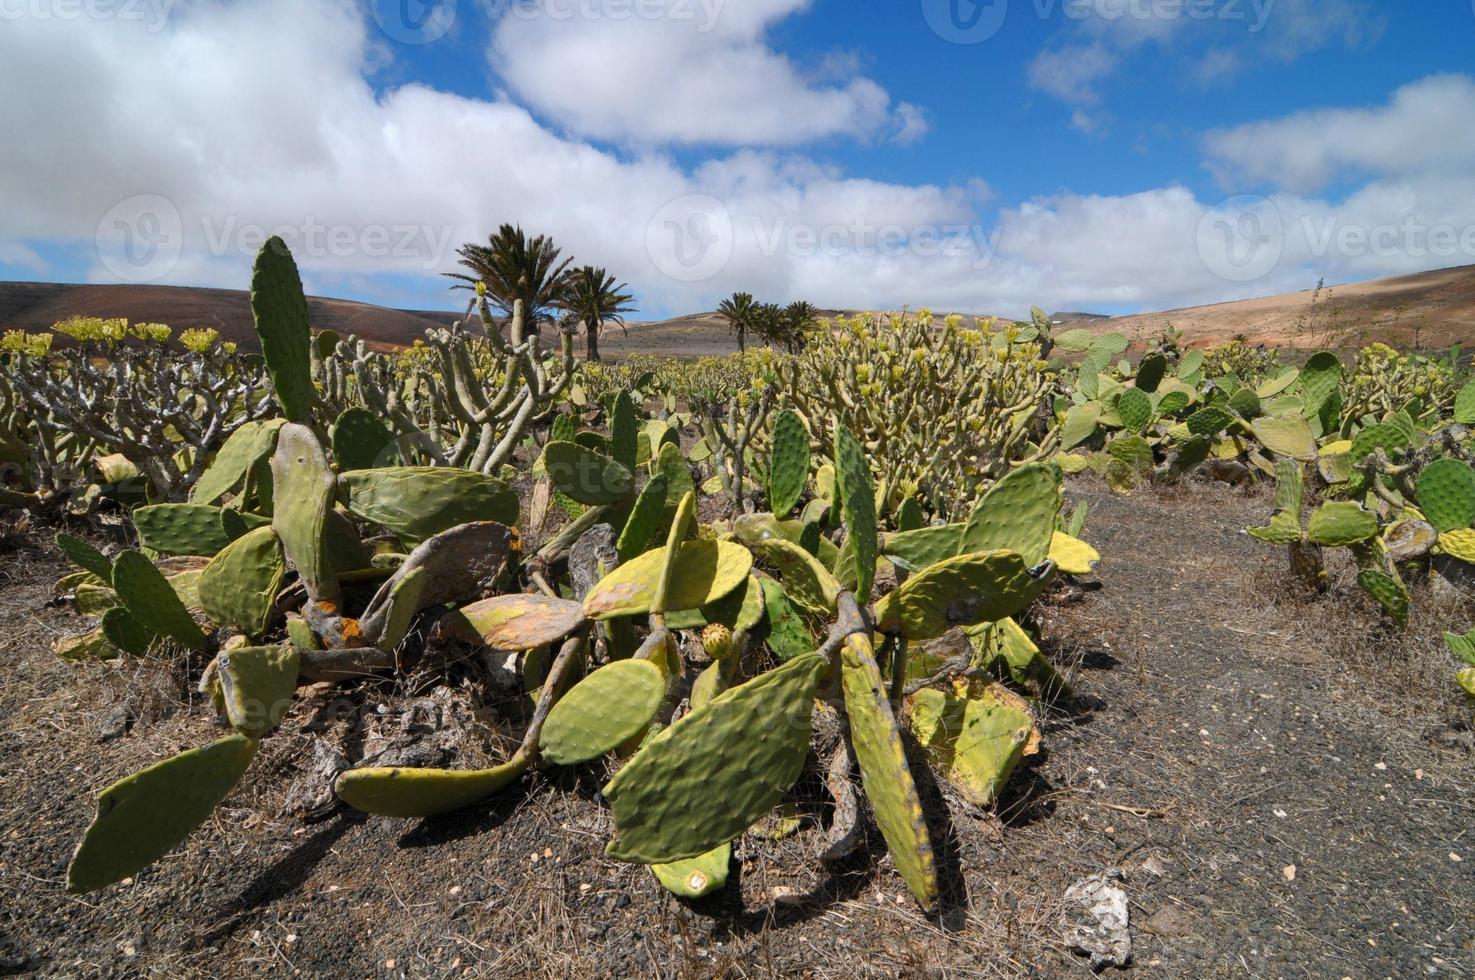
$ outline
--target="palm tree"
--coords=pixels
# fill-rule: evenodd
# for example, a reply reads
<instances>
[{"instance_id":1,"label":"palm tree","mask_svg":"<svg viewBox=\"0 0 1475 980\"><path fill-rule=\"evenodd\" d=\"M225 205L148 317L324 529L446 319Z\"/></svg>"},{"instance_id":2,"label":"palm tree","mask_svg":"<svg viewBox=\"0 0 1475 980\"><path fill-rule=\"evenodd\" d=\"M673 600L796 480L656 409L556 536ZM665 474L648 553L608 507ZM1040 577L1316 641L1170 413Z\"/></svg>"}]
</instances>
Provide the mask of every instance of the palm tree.
<instances>
[{"instance_id":1,"label":"palm tree","mask_svg":"<svg viewBox=\"0 0 1475 980\"><path fill-rule=\"evenodd\" d=\"M596 362L601 360L598 346L601 329L606 322L612 322L625 329L624 314L634 312L633 297L623 291L629 287L626 283L616 284L616 279L603 268L586 265L571 272L563 305L585 327L587 360Z\"/></svg>"},{"instance_id":2,"label":"palm tree","mask_svg":"<svg viewBox=\"0 0 1475 980\"><path fill-rule=\"evenodd\" d=\"M561 307L572 259L561 259L561 249L547 236L527 237L519 225L503 224L486 245L467 243L457 250L462 263L472 274L446 273L448 277L461 281L454 289L474 289L478 283L485 283L488 300L505 316L511 316L516 302L522 301L527 329L533 334L537 333L540 321L552 318L552 311Z\"/></svg>"},{"instance_id":3,"label":"palm tree","mask_svg":"<svg viewBox=\"0 0 1475 980\"><path fill-rule=\"evenodd\" d=\"M784 311L785 331L780 343L791 353L796 353L803 348L806 337L818 324L818 312L812 304L806 301L794 301Z\"/></svg>"},{"instance_id":4,"label":"palm tree","mask_svg":"<svg viewBox=\"0 0 1475 980\"><path fill-rule=\"evenodd\" d=\"M729 329L737 335L740 351L745 351L748 332L758 333L762 316L762 309L750 293L736 292L728 299L722 300L717 312L727 322Z\"/></svg>"}]
</instances>

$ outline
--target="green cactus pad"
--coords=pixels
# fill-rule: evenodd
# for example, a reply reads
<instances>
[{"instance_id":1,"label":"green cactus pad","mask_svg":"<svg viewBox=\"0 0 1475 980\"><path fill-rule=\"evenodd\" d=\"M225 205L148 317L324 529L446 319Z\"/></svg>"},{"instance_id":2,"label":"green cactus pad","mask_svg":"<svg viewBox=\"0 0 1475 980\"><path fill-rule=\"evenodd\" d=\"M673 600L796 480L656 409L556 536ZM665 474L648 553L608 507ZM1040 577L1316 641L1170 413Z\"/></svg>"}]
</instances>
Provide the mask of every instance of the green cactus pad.
<instances>
[{"instance_id":1,"label":"green cactus pad","mask_svg":"<svg viewBox=\"0 0 1475 980\"><path fill-rule=\"evenodd\" d=\"M67 890L74 894L94 891L132 876L169 852L203 822L238 782L255 755L259 743L237 733L208 746L186 751L118 781L99 794L97 812L68 868Z\"/></svg>"},{"instance_id":2,"label":"green cactus pad","mask_svg":"<svg viewBox=\"0 0 1475 980\"><path fill-rule=\"evenodd\" d=\"M897 531L902 533L922 529L926 524L926 519L920 504L915 497L908 497L896 508L895 519L895 526Z\"/></svg>"},{"instance_id":3,"label":"green cactus pad","mask_svg":"<svg viewBox=\"0 0 1475 980\"><path fill-rule=\"evenodd\" d=\"M1157 391L1167 373L1168 363L1167 358L1161 354L1153 353L1144 357L1137 370L1135 381L1136 387L1145 393L1153 393Z\"/></svg>"},{"instance_id":4,"label":"green cactus pad","mask_svg":"<svg viewBox=\"0 0 1475 980\"><path fill-rule=\"evenodd\" d=\"M680 568L684 544L696 528L696 492L689 492L679 503L675 517L669 530L655 596L650 609L652 613L660 615L666 613L673 594L674 581Z\"/></svg>"},{"instance_id":5,"label":"green cactus pad","mask_svg":"<svg viewBox=\"0 0 1475 980\"><path fill-rule=\"evenodd\" d=\"M1299 461L1282 456L1277 462L1276 471L1277 480L1274 501L1275 510L1289 512L1299 520L1304 498L1304 469Z\"/></svg>"},{"instance_id":6,"label":"green cactus pad","mask_svg":"<svg viewBox=\"0 0 1475 980\"><path fill-rule=\"evenodd\" d=\"M501 595L477 602L450 613L441 619L437 629L445 638L473 645L482 644L493 650L510 651L528 650L561 641L583 627L588 620L580 603L537 595Z\"/></svg>"},{"instance_id":7,"label":"green cactus pad","mask_svg":"<svg viewBox=\"0 0 1475 980\"><path fill-rule=\"evenodd\" d=\"M1444 634L1445 643L1452 654L1465 663L1475 666L1475 629L1463 635L1450 632Z\"/></svg>"},{"instance_id":8,"label":"green cactus pad","mask_svg":"<svg viewBox=\"0 0 1475 980\"><path fill-rule=\"evenodd\" d=\"M645 553L665 522L668 481L664 474L657 473L649 481L637 497L618 540L617 547L620 562L625 563Z\"/></svg>"},{"instance_id":9,"label":"green cactus pad","mask_svg":"<svg viewBox=\"0 0 1475 980\"><path fill-rule=\"evenodd\" d=\"M1359 573L1358 580L1360 586L1377 601L1399 626L1407 625L1409 611L1410 599L1407 589L1400 580L1384 571L1376 568L1366 568Z\"/></svg>"},{"instance_id":10,"label":"green cactus pad","mask_svg":"<svg viewBox=\"0 0 1475 980\"><path fill-rule=\"evenodd\" d=\"M858 633L847 637L841 649L842 686L852 742L867 797L878 826L899 873L925 911L933 912L938 900L938 885L934 857L922 808L889 699L868 638Z\"/></svg>"},{"instance_id":11,"label":"green cactus pad","mask_svg":"<svg viewBox=\"0 0 1475 980\"><path fill-rule=\"evenodd\" d=\"M141 552L124 551L114 561L112 579L114 588L120 600L138 624L155 635L168 637L191 649L199 649L204 646L205 637L174 589L162 573Z\"/></svg>"},{"instance_id":12,"label":"green cactus pad","mask_svg":"<svg viewBox=\"0 0 1475 980\"><path fill-rule=\"evenodd\" d=\"M313 600L337 604L340 596L338 582L325 545L325 523L333 504L336 482L323 449L310 429L302 425L288 424L281 429L272 461L275 506L272 525L288 559L295 568Z\"/></svg>"},{"instance_id":13,"label":"green cactus pad","mask_svg":"<svg viewBox=\"0 0 1475 980\"><path fill-rule=\"evenodd\" d=\"M258 254L252 276L251 301L253 315L264 358L282 414L289 422L310 423L316 395L311 376L311 337L307 304L296 264L288 248L281 238L273 236L263 246Z\"/></svg>"},{"instance_id":14,"label":"green cactus pad","mask_svg":"<svg viewBox=\"0 0 1475 980\"><path fill-rule=\"evenodd\" d=\"M1146 439L1139 435L1124 435L1112 440L1107 447L1107 452L1115 462L1121 464L1128 476L1147 472L1155 464L1155 457L1152 446Z\"/></svg>"},{"instance_id":15,"label":"green cactus pad","mask_svg":"<svg viewBox=\"0 0 1475 980\"><path fill-rule=\"evenodd\" d=\"M875 605L877 628L883 632L902 635L917 641L935 638L955 627L995 621L1018 613L1036 599L1050 580L1053 566L1046 566L1036 575L1016 552L996 550L963 555L938 564L916 575Z\"/></svg>"},{"instance_id":16,"label":"green cactus pad","mask_svg":"<svg viewBox=\"0 0 1475 980\"><path fill-rule=\"evenodd\" d=\"M1153 408L1151 400L1146 393L1135 388L1128 388L1121 393L1117 405L1117 411L1125 429L1138 433L1145 428L1151 420Z\"/></svg>"},{"instance_id":17,"label":"green cactus pad","mask_svg":"<svg viewBox=\"0 0 1475 980\"><path fill-rule=\"evenodd\" d=\"M869 600L874 582L877 557L877 529L874 485L864 449L854 435L844 425L835 425L834 456L842 509L847 527L847 543L853 562L854 592L863 603Z\"/></svg>"},{"instance_id":18,"label":"green cactus pad","mask_svg":"<svg viewBox=\"0 0 1475 980\"><path fill-rule=\"evenodd\" d=\"M1268 525L1261 527L1251 527L1246 529L1248 534L1257 539L1271 544L1288 545L1299 543L1302 539L1302 529L1298 518L1291 511L1280 511L1274 515Z\"/></svg>"},{"instance_id":19,"label":"green cactus pad","mask_svg":"<svg viewBox=\"0 0 1475 980\"><path fill-rule=\"evenodd\" d=\"M1085 541L1063 532L1055 531L1047 557L1061 573L1078 576L1091 575L1102 558L1099 551Z\"/></svg>"},{"instance_id":20,"label":"green cactus pad","mask_svg":"<svg viewBox=\"0 0 1475 980\"><path fill-rule=\"evenodd\" d=\"M157 634L146 626L126 609L122 607L114 607L106 610L101 617L99 627L105 640L115 649L134 656L143 656L147 654Z\"/></svg>"},{"instance_id":21,"label":"green cactus pad","mask_svg":"<svg viewBox=\"0 0 1475 980\"><path fill-rule=\"evenodd\" d=\"M731 843L726 843L702 855L673 863L652 865L651 869L666 890L679 897L690 899L702 898L722 889L727 883L732 856Z\"/></svg>"},{"instance_id":22,"label":"green cactus pad","mask_svg":"<svg viewBox=\"0 0 1475 980\"><path fill-rule=\"evenodd\" d=\"M1475 471L1463 460L1448 458L1433 462L1424 468L1418 477L1418 504L1426 519L1441 533L1468 528L1475 523Z\"/></svg>"},{"instance_id":23,"label":"green cactus pad","mask_svg":"<svg viewBox=\"0 0 1475 980\"><path fill-rule=\"evenodd\" d=\"M1159 416L1174 416L1188 408L1192 401L1192 395L1188 392L1175 389L1159 393L1161 394L1156 406L1156 411Z\"/></svg>"},{"instance_id":24,"label":"green cactus pad","mask_svg":"<svg viewBox=\"0 0 1475 980\"><path fill-rule=\"evenodd\" d=\"M882 536L882 554L905 571L915 572L957 555L962 545L962 536L966 525L958 523L889 534Z\"/></svg>"},{"instance_id":25,"label":"green cactus pad","mask_svg":"<svg viewBox=\"0 0 1475 980\"><path fill-rule=\"evenodd\" d=\"M1463 387L1457 395L1454 404L1454 420L1458 423L1466 425L1475 425L1475 379Z\"/></svg>"},{"instance_id":26,"label":"green cactus pad","mask_svg":"<svg viewBox=\"0 0 1475 980\"><path fill-rule=\"evenodd\" d=\"M818 559L800 546L782 538L768 538L753 546L755 552L765 563L779 572L786 594L791 600L810 612L821 615L831 615L835 612L842 585Z\"/></svg>"},{"instance_id":27,"label":"green cactus pad","mask_svg":"<svg viewBox=\"0 0 1475 980\"><path fill-rule=\"evenodd\" d=\"M673 518L677 506L686 493L696 489L690 465L677 445L666 443L661 449L655 460L654 472L664 476L667 482L666 493L666 514L664 519L667 523Z\"/></svg>"},{"instance_id":28,"label":"green cactus pad","mask_svg":"<svg viewBox=\"0 0 1475 980\"><path fill-rule=\"evenodd\" d=\"M64 533L58 533L55 540L58 548L68 559L98 579L103 584L111 584L112 563L107 557L86 541Z\"/></svg>"},{"instance_id":29,"label":"green cactus pad","mask_svg":"<svg viewBox=\"0 0 1475 980\"><path fill-rule=\"evenodd\" d=\"M913 697L910 726L934 766L975 806L986 807L993 805L1020 760L1038 741L1038 732L1027 702L998 685L976 682L958 685L961 690L947 693L932 689L921 690Z\"/></svg>"},{"instance_id":30,"label":"green cactus pad","mask_svg":"<svg viewBox=\"0 0 1475 980\"><path fill-rule=\"evenodd\" d=\"M648 864L670 863L700 856L743 833L747 828L770 811L799 778L808 752L814 693L830 667L823 656L805 655L722 694L647 741L602 792L612 805L617 835L606 852L616 859Z\"/></svg>"},{"instance_id":31,"label":"green cactus pad","mask_svg":"<svg viewBox=\"0 0 1475 980\"><path fill-rule=\"evenodd\" d=\"M1356 434L1352 441L1351 460L1356 464L1380 448L1389 453L1408 447L1409 440L1403 431L1394 425L1384 423L1366 427Z\"/></svg>"},{"instance_id":32,"label":"green cactus pad","mask_svg":"<svg viewBox=\"0 0 1475 980\"><path fill-rule=\"evenodd\" d=\"M1064 677L1043 654L1026 631L1012 618L1007 617L996 622L972 627L965 627L963 631L977 655L977 662L1001 680L1023 687L1034 684L1044 698L1069 697L1073 690Z\"/></svg>"},{"instance_id":33,"label":"green cactus pad","mask_svg":"<svg viewBox=\"0 0 1475 980\"><path fill-rule=\"evenodd\" d=\"M330 443L340 472L385 467L395 461L388 458L394 453L395 436L377 415L363 408L353 407L342 412L334 422L330 434Z\"/></svg>"},{"instance_id":34,"label":"green cactus pad","mask_svg":"<svg viewBox=\"0 0 1475 980\"><path fill-rule=\"evenodd\" d=\"M84 661L106 661L116 659L125 652L109 640L103 628L100 626L90 632L76 636L59 638L52 643L53 653L61 659L77 662Z\"/></svg>"},{"instance_id":35,"label":"green cactus pad","mask_svg":"<svg viewBox=\"0 0 1475 980\"><path fill-rule=\"evenodd\" d=\"M812 459L808 431L799 415L790 409L778 414L773 424L772 445L768 484L770 508L775 515L787 515L798 503L808 482Z\"/></svg>"},{"instance_id":36,"label":"green cactus pad","mask_svg":"<svg viewBox=\"0 0 1475 980\"><path fill-rule=\"evenodd\" d=\"M702 607L717 601L744 583L752 567L752 555L745 547L729 542L698 540L683 542L672 576L672 588L665 600L669 611ZM666 562L667 548L653 550L618 568L601 580L585 598L584 608L589 618L602 619L642 615L651 612L659 591Z\"/></svg>"},{"instance_id":37,"label":"green cactus pad","mask_svg":"<svg viewBox=\"0 0 1475 980\"><path fill-rule=\"evenodd\" d=\"M286 573L285 557L277 534L268 526L251 532L233 542L213 558L203 571L198 588L201 606L206 616L217 624L236 627L249 636L261 637L269 627L274 605Z\"/></svg>"},{"instance_id":38,"label":"green cactus pad","mask_svg":"<svg viewBox=\"0 0 1475 980\"><path fill-rule=\"evenodd\" d=\"M196 482L190 493L190 503L206 505L217 503L221 497L240 486L252 468L270 457L274 451L278 432L286 420L279 418L245 422L225 441L213 461Z\"/></svg>"},{"instance_id":39,"label":"green cactus pad","mask_svg":"<svg viewBox=\"0 0 1475 980\"><path fill-rule=\"evenodd\" d=\"M241 734L253 738L261 738L275 729L292 703L298 681L300 654L293 646L285 645L233 649L219 654L216 663L221 696L229 723Z\"/></svg>"},{"instance_id":40,"label":"green cactus pad","mask_svg":"<svg viewBox=\"0 0 1475 980\"><path fill-rule=\"evenodd\" d=\"M1063 481L1059 468L1050 463L1037 463L1018 467L998 481L979 502L967 522L958 550L959 555L1006 548L1019 554L1030 568L1046 560L1064 497Z\"/></svg>"},{"instance_id":41,"label":"green cactus pad","mask_svg":"<svg viewBox=\"0 0 1475 980\"><path fill-rule=\"evenodd\" d=\"M790 600L782 586L776 581L765 578L760 580L763 592L767 626L766 643L776 658L783 663L815 651L814 639L800 612Z\"/></svg>"},{"instance_id":42,"label":"green cactus pad","mask_svg":"<svg viewBox=\"0 0 1475 980\"><path fill-rule=\"evenodd\" d=\"M1261 445L1274 454L1305 461L1315 461L1318 455L1318 448L1315 436L1308 424L1302 418L1259 418L1250 423L1251 430Z\"/></svg>"},{"instance_id":43,"label":"green cactus pad","mask_svg":"<svg viewBox=\"0 0 1475 980\"><path fill-rule=\"evenodd\" d=\"M1300 379L1305 402L1305 413L1308 418L1318 416L1331 398L1337 392L1341 381L1342 367L1340 360L1333 352L1319 352L1311 357L1301 370Z\"/></svg>"},{"instance_id":44,"label":"green cactus pad","mask_svg":"<svg viewBox=\"0 0 1475 980\"><path fill-rule=\"evenodd\" d=\"M1070 450L1089 440L1096 432L1101 416L1101 405L1095 401L1072 407L1068 410L1060 431L1061 450Z\"/></svg>"},{"instance_id":45,"label":"green cactus pad","mask_svg":"<svg viewBox=\"0 0 1475 980\"><path fill-rule=\"evenodd\" d=\"M416 616L435 599L426 593L433 583L433 574L429 568L415 567L395 576L383 608L376 613L374 629L365 628L365 638L372 645L386 651L395 650L408 634Z\"/></svg>"},{"instance_id":46,"label":"green cactus pad","mask_svg":"<svg viewBox=\"0 0 1475 980\"><path fill-rule=\"evenodd\" d=\"M635 405L628 390L621 390L615 395L610 415L610 432L611 454L615 461L629 471L633 472L638 463L640 452L639 442L640 434Z\"/></svg>"},{"instance_id":47,"label":"green cactus pad","mask_svg":"<svg viewBox=\"0 0 1475 980\"><path fill-rule=\"evenodd\" d=\"M702 671L693 683L689 697L690 706L693 710L701 707L728 689L726 664L715 661Z\"/></svg>"},{"instance_id":48,"label":"green cactus pad","mask_svg":"<svg viewBox=\"0 0 1475 980\"><path fill-rule=\"evenodd\" d=\"M1186 423L1190 432L1194 435L1205 436L1213 436L1222 431L1234 422L1234 416L1227 411L1215 405L1210 405L1202 408L1189 417Z\"/></svg>"},{"instance_id":49,"label":"green cactus pad","mask_svg":"<svg viewBox=\"0 0 1475 980\"><path fill-rule=\"evenodd\" d=\"M548 716L539 743L543 756L557 765L575 765L601 757L647 729L659 710L666 694L666 678L658 667L645 660L621 660L605 665L583 679L558 701Z\"/></svg>"},{"instance_id":50,"label":"green cactus pad","mask_svg":"<svg viewBox=\"0 0 1475 980\"><path fill-rule=\"evenodd\" d=\"M667 627L673 630L690 629L701 629L710 624L721 624L732 630L748 631L754 629L762 620L764 613L763 593L758 577L750 574L745 587L736 589L715 602L698 609L673 612L667 615Z\"/></svg>"},{"instance_id":51,"label":"green cactus pad","mask_svg":"<svg viewBox=\"0 0 1475 980\"><path fill-rule=\"evenodd\" d=\"M1263 412L1260 398L1254 390L1247 388L1241 388L1232 395L1229 400L1229 407L1237 414L1247 420L1252 420L1260 417Z\"/></svg>"},{"instance_id":52,"label":"green cactus pad","mask_svg":"<svg viewBox=\"0 0 1475 980\"><path fill-rule=\"evenodd\" d=\"M387 529L411 549L438 534L465 523L494 522L511 527L517 525L520 515L520 502L515 492L499 479L471 470L443 467L394 467L344 473L339 482L348 495L348 508L356 517Z\"/></svg>"},{"instance_id":53,"label":"green cactus pad","mask_svg":"<svg viewBox=\"0 0 1475 980\"><path fill-rule=\"evenodd\" d=\"M513 783L528 769L529 759L519 754L505 764L486 770L457 770L390 768L365 768L348 770L340 774L335 783L335 793L344 802L356 809L370 814L408 819L433 817L465 808L487 799Z\"/></svg>"},{"instance_id":54,"label":"green cactus pad","mask_svg":"<svg viewBox=\"0 0 1475 980\"><path fill-rule=\"evenodd\" d=\"M234 540L222 525L222 509L213 506L190 504L163 504L136 508L131 515L139 536L140 546L162 555L212 557Z\"/></svg>"},{"instance_id":55,"label":"green cactus pad","mask_svg":"<svg viewBox=\"0 0 1475 980\"><path fill-rule=\"evenodd\" d=\"M1363 510L1356 502L1327 502L1313 514L1308 524L1306 539L1313 544L1332 547L1346 547L1366 541L1377 535L1380 529L1376 515Z\"/></svg>"},{"instance_id":56,"label":"green cactus pad","mask_svg":"<svg viewBox=\"0 0 1475 980\"><path fill-rule=\"evenodd\" d=\"M636 488L632 471L609 456L572 442L549 442L544 448L542 459L544 467L554 487L572 499L582 504L593 506L617 503L630 497Z\"/></svg>"}]
</instances>

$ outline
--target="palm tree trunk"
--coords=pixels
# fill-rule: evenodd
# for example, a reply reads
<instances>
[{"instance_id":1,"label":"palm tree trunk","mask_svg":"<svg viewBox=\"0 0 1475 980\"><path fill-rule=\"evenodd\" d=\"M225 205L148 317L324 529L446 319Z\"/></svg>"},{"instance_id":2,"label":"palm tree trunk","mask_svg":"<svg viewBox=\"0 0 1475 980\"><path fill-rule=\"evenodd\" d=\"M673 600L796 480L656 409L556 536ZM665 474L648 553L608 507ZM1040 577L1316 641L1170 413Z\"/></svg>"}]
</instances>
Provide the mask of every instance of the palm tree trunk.
<instances>
[{"instance_id":1,"label":"palm tree trunk","mask_svg":"<svg viewBox=\"0 0 1475 980\"><path fill-rule=\"evenodd\" d=\"M740 328L737 333L740 353L744 353L746 349L746 331Z\"/></svg>"},{"instance_id":2,"label":"palm tree trunk","mask_svg":"<svg viewBox=\"0 0 1475 980\"><path fill-rule=\"evenodd\" d=\"M601 358L598 346L599 342L600 324L596 321L586 322L586 360L590 362L599 362Z\"/></svg>"}]
</instances>

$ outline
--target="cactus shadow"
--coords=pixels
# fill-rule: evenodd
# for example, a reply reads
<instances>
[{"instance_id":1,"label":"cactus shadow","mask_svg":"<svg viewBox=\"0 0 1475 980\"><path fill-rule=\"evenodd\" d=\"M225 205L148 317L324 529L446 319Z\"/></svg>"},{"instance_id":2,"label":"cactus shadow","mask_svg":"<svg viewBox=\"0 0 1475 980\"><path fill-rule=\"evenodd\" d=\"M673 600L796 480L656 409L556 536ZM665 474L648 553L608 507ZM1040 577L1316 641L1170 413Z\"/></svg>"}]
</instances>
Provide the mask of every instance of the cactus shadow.
<instances>
[{"instance_id":1,"label":"cactus shadow","mask_svg":"<svg viewBox=\"0 0 1475 980\"><path fill-rule=\"evenodd\" d=\"M253 919L251 913L291 895L306 882L318 865L345 834L367 820L366 814L345 810L339 818L306 838L297 846L257 874L234 899L225 903L216 913L219 924L199 939L198 946L205 948L215 946L227 939Z\"/></svg>"},{"instance_id":2,"label":"cactus shadow","mask_svg":"<svg viewBox=\"0 0 1475 980\"><path fill-rule=\"evenodd\" d=\"M1045 757L1040 755L1019 766L1000 794L996 804L997 815L1006 828L1013 830L1021 829L1052 818L1056 809L1057 788L1040 771L1039 767Z\"/></svg>"},{"instance_id":3,"label":"cactus shadow","mask_svg":"<svg viewBox=\"0 0 1475 980\"><path fill-rule=\"evenodd\" d=\"M907 735L909 764L926 820L938 880L939 898L935 919L945 932L958 932L967 927L968 894L966 878L962 869L957 835L950 808L934 772L922 751Z\"/></svg>"},{"instance_id":4,"label":"cactus shadow","mask_svg":"<svg viewBox=\"0 0 1475 980\"><path fill-rule=\"evenodd\" d=\"M402 835L397 842L398 846L409 849L432 848L465 840L493 831L503 826L527 800L530 788L524 783L517 783L481 804L447 814L423 819Z\"/></svg>"}]
</instances>

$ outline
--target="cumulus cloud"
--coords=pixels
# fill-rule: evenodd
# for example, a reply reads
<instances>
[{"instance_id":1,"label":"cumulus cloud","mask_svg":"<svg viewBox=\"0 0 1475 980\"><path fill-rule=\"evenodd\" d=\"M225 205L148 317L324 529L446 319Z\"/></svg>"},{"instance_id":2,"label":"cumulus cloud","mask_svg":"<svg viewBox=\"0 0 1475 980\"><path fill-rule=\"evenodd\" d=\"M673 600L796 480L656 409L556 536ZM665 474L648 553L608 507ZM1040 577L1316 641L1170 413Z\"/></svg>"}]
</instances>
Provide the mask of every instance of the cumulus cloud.
<instances>
[{"instance_id":1,"label":"cumulus cloud","mask_svg":"<svg viewBox=\"0 0 1475 980\"><path fill-rule=\"evenodd\" d=\"M1314 110L1210 133L1204 141L1222 183L1241 181L1264 183L1299 191L1315 191L1341 175L1397 176L1427 172L1468 173L1475 169L1475 130L1469 123L1475 116L1475 80L1466 75L1441 75L1424 79L1397 90L1385 105L1366 108Z\"/></svg>"},{"instance_id":2,"label":"cumulus cloud","mask_svg":"<svg viewBox=\"0 0 1475 980\"><path fill-rule=\"evenodd\" d=\"M883 87L860 74L857 60L843 54L824 59L812 75L767 44L765 34L776 23L808 8L811 0L646 0L643 15L615 17L599 14L600 4L585 4L591 15L549 16L546 12L577 8L570 0L544 0L530 9L545 11L544 15L506 14L497 23L490 50L491 66L520 100L578 134L599 139L667 144L790 145L829 136L918 138L924 124L913 106L895 106Z\"/></svg>"}]
</instances>

